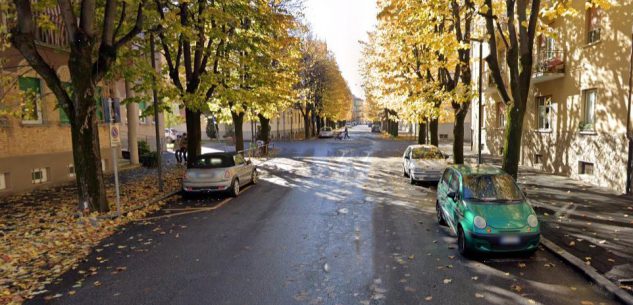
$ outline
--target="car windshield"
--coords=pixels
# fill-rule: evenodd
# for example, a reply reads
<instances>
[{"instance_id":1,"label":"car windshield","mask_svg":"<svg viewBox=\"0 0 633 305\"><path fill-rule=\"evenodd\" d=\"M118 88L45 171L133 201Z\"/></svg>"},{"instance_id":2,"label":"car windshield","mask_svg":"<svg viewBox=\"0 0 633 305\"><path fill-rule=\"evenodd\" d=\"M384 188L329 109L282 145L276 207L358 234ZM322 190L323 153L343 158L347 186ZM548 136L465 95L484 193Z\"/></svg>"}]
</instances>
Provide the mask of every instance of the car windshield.
<instances>
[{"instance_id":1,"label":"car windshield","mask_svg":"<svg viewBox=\"0 0 633 305\"><path fill-rule=\"evenodd\" d=\"M195 168L223 168L230 167L234 166L234 162L232 156L200 156L194 163L192 167Z\"/></svg>"},{"instance_id":2,"label":"car windshield","mask_svg":"<svg viewBox=\"0 0 633 305\"><path fill-rule=\"evenodd\" d=\"M331 131L332 129L328 127L324 128L323 127L322 131Z\"/></svg>"},{"instance_id":3,"label":"car windshield","mask_svg":"<svg viewBox=\"0 0 633 305\"><path fill-rule=\"evenodd\" d=\"M418 148L413 148L411 152L411 158L414 159L443 159L444 157L438 149L434 147L416 147Z\"/></svg>"},{"instance_id":4,"label":"car windshield","mask_svg":"<svg viewBox=\"0 0 633 305\"><path fill-rule=\"evenodd\" d=\"M481 175L465 176L463 187L464 199L488 202L498 202L519 201L523 199L523 195L513 180L511 176L505 174L501 175Z\"/></svg>"}]
</instances>

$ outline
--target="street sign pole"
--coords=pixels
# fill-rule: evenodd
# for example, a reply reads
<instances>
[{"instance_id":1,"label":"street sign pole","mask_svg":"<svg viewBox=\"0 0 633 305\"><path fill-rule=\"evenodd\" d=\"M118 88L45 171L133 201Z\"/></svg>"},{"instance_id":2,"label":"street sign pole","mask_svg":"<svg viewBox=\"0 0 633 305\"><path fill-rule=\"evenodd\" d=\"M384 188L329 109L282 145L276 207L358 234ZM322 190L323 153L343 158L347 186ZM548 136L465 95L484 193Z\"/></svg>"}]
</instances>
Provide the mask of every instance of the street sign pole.
<instances>
[{"instance_id":1,"label":"street sign pole","mask_svg":"<svg viewBox=\"0 0 633 305\"><path fill-rule=\"evenodd\" d=\"M121 216L120 197L120 189L118 175L118 159L116 153L116 149L120 144L120 132L118 123L110 122L110 141L112 156L113 171L115 180L116 204L117 212L117 216Z\"/></svg>"}]
</instances>

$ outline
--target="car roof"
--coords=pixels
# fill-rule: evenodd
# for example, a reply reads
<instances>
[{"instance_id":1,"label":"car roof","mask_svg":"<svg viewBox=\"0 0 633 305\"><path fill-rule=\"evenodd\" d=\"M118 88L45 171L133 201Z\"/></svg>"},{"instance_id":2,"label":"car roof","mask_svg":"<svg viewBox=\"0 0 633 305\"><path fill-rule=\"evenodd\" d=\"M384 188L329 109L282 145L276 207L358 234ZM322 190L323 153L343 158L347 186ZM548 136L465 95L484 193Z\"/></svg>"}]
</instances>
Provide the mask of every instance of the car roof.
<instances>
[{"instance_id":1,"label":"car roof","mask_svg":"<svg viewBox=\"0 0 633 305\"><path fill-rule=\"evenodd\" d=\"M506 172L499 168L489 165L483 164L481 165L450 165L449 167L459 172L462 176L485 175L496 175L507 174Z\"/></svg>"},{"instance_id":2,"label":"car roof","mask_svg":"<svg viewBox=\"0 0 633 305\"><path fill-rule=\"evenodd\" d=\"M424 144L416 144L414 145L410 145L409 148L434 148L439 149L438 147L434 145Z\"/></svg>"},{"instance_id":3,"label":"car roof","mask_svg":"<svg viewBox=\"0 0 633 305\"><path fill-rule=\"evenodd\" d=\"M198 157L200 158L205 157L232 157L238 153L234 152L217 152L215 153L210 153L202 154Z\"/></svg>"}]
</instances>

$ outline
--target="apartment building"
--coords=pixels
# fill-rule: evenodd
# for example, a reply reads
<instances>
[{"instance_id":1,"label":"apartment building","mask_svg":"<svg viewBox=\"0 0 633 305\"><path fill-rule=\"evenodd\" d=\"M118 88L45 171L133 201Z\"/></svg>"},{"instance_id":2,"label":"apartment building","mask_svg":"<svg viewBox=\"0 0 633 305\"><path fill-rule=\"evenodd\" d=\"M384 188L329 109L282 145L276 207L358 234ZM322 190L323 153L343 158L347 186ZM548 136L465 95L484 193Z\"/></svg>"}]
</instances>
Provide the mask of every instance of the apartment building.
<instances>
[{"instance_id":1,"label":"apartment building","mask_svg":"<svg viewBox=\"0 0 633 305\"><path fill-rule=\"evenodd\" d=\"M57 105L57 99L44 82L15 48L7 48L0 56L4 63L0 72L3 80L0 92L0 196L13 193L70 182L75 179L72 151L71 134L68 117ZM112 161L106 108L110 100L125 100L125 90L120 90L122 81L98 84L97 92L99 97L95 100L99 122L98 130L100 141L102 168L107 172L111 170L114 162L119 162L120 150L117 159ZM67 66L69 51L68 41L64 30L51 30L47 28L40 28L37 32L37 47L49 65L53 67L64 83L70 84L70 74ZM63 29L58 9L47 9L51 22L56 24L57 29ZM136 130L153 130L153 126L139 124ZM142 118L137 121L148 120Z\"/></svg>"},{"instance_id":2,"label":"apartment building","mask_svg":"<svg viewBox=\"0 0 633 305\"><path fill-rule=\"evenodd\" d=\"M607 10L595 8L585 9L584 1L571 2L578 14L558 18L550 23L555 35L538 37L535 48L535 63L523 131L521 163L547 172L564 175L624 193L626 186L627 147L626 128L628 110L631 44L633 0L620 1ZM485 152L498 156L502 153L505 124L505 107L490 77L486 77L483 107L484 126L481 144ZM473 104L473 123L478 121L477 100ZM506 57L502 45L500 45L500 58ZM475 51L474 71L476 71L478 56ZM473 129L476 136L476 123Z\"/></svg>"}]
</instances>

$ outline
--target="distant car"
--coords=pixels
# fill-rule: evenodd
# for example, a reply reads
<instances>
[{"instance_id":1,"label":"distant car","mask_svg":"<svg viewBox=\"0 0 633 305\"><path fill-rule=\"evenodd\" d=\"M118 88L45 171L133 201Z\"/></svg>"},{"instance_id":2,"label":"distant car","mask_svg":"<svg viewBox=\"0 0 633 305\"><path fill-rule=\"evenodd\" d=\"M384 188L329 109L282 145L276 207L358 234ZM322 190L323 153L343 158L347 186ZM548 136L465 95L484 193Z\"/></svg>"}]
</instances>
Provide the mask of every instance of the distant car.
<instances>
[{"instance_id":1,"label":"distant car","mask_svg":"<svg viewBox=\"0 0 633 305\"><path fill-rule=\"evenodd\" d=\"M431 145L410 145L405 151L403 155L403 175L410 178L411 185L419 181L439 181L444 170L447 166L447 160L448 156L443 154L438 147Z\"/></svg>"},{"instance_id":2,"label":"distant car","mask_svg":"<svg viewBox=\"0 0 633 305\"><path fill-rule=\"evenodd\" d=\"M373 124L371 128L371 132L374 133L380 133L381 131L381 129L379 125L375 124Z\"/></svg>"},{"instance_id":3,"label":"distant car","mask_svg":"<svg viewBox=\"0 0 633 305\"><path fill-rule=\"evenodd\" d=\"M164 133L165 139L168 143L172 143L176 141L178 137L179 134L178 131L172 128L166 128L164 129L165 135Z\"/></svg>"},{"instance_id":4,"label":"distant car","mask_svg":"<svg viewBox=\"0 0 633 305\"><path fill-rule=\"evenodd\" d=\"M334 132L332 128L328 127L325 127L320 130L319 135L320 138L330 138L334 137Z\"/></svg>"},{"instance_id":5,"label":"distant car","mask_svg":"<svg viewBox=\"0 0 633 305\"><path fill-rule=\"evenodd\" d=\"M256 184L258 181L258 173L256 168L250 160L246 161L241 153L216 153L204 154L196 158L191 167L187 169L183 178L183 184L182 189L185 194L212 192L226 192L235 197L239 195L241 186L251 183Z\"/></svg>"},{"instance_id":6,"label":"distant car","mask_svg":"<svg viewBox=\"0 0 633 305\"><path fill-rule=\"evenodd\" d=\"M540 233L539 222L536 214L523 193L514 181L512 177L500 169L490 166L474 166L454 165L446 169L438 186L436 206L437 219L440 224L448 224L453 232L458 236L458 249L463 256L476 252L521 252L532 253L537 250L540 240Z\"/></svg>"}]
</instances>

